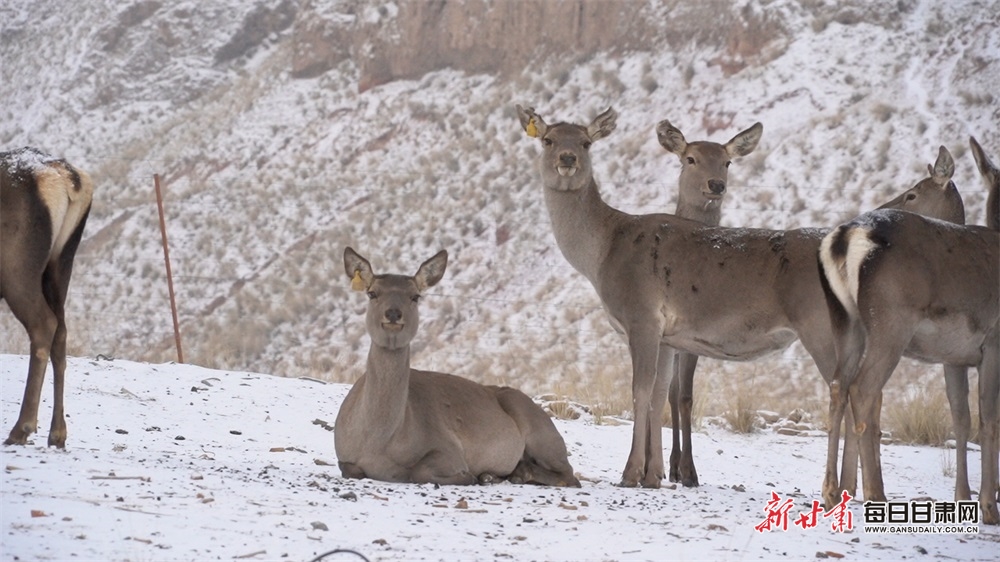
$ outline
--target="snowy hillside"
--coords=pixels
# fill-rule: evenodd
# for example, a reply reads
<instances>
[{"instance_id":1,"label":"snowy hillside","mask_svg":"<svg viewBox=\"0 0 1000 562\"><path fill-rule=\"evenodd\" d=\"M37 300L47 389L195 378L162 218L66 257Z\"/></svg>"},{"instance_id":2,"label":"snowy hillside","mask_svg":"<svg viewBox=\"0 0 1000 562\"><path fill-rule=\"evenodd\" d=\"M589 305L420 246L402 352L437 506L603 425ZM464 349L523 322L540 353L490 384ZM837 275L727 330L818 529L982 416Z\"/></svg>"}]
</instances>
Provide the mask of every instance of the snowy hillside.
<instances>
[{"instance_id":1,"label":"snowy hillside","mask_svg":"<svg viewBox=\"0 0 1000 562\"><path fill-rule=\"evenodd\" d=\"M351 56L310 78L293 78L297 42L314 19L393 30L398 6L377 10L365 2L84 2L13 0L0 4L0 147L37 146L88 170L98 186L69 297L70 354L159 362L175 359L152 176L162 178L186 362L199 365L352 382L368 345L360 317L364 299L350 292L341 257L346 244L371 258L377 271L413 272L421 261L444 247L452 256L446 277L426 301L414 363L489 382L506 381L533 393L557 390L591 402L628 396L628 358L624 344L610 328L590 285L567 265L553 241L535 170L536 145L517 127L514 104L531 105L549 120L586 121L610 105L620 112L618 131L592 149L604 195L611 204L633 213L672 210L679 164L655 142L654 123L667 117L691 139L726 140L755 121L764 123L764 136L756 152L733 164L723 224L779 228L834 225L916 183L943 143L956 156L956 183L965 197L969 222L982 223L985 194L967 149L970 133L993 155L1000 153L1000 101L995 97L1000 75L1000 13L987 2L917 0L849 3L750 0L711 3L734 27L682 43L668 33L686 22L683 2L622 2L621 10L643 9L649 23L627 48L602 48L593 53L542 51L518 72L475 73L446 68L361 89L362 64ZM808 356L797 346L777 359L748 365L702 362L704 386L723 389L702 399L718 410L726 390L751 385L769 399L821 403L823 389ZM27 353L27 339L9 314L0 312L0 352ZM911 369L915 376L937 380L937 370Z\"/></svg>"}]
</instances>

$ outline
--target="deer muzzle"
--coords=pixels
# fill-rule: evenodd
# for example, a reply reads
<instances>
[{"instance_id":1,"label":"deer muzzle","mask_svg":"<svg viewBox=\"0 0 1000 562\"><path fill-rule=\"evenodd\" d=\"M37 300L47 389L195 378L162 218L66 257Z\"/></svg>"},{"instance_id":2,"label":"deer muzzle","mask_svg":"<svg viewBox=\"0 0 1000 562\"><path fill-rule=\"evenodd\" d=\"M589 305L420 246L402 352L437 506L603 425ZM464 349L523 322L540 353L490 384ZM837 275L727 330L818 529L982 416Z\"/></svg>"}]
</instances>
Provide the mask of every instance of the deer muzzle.
<instances>
[{"instance_id":1,"label":"deer muzzle","mask_svg":"<svg viewBox=\"0 0 1000 562\"><path fill-rule=\"evenodd\" d=\"M569 177L574 175L578 168L578 160L576 155L570 152L559 154L557 165L557 170L560 175L564 177Z\"/></svg>"}]
</instances>

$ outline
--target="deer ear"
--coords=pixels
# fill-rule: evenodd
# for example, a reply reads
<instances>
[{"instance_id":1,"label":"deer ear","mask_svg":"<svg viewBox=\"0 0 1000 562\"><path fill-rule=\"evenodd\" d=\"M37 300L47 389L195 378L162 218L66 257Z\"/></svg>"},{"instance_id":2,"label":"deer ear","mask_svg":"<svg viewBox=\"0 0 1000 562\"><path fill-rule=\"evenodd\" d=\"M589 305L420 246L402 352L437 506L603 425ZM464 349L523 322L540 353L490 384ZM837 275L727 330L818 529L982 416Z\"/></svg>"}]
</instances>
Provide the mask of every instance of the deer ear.
<instances>
[{"instance_id":1,"label":"deer ear","mask_svg":"<svg viewBox=\"0 0 1000 562\"><path fill-rule=\"evenodd\" d=\"M448 256L446 250L442 250L422 264L414 276L414 279L420 292L437 284L442 278L445 272Z\"/></svg>"},{"instance_id":2,"label":"deer ear","mask_svg":"<svg viewBox=\"0 0 1000 562\"><path fill-rule=\"evenodd\" d=\"M605 137L615 130L617 123L617 112L610 106L606 111L596 117L588 127L587 131L591 141L595 141Z\"/></svg>"},{"instance_id":3,"label":"deer ear","mask_svg":"<svg viewBox=\"0 0 1000 562\"><path fill-rule=\"evenodd\" d=\"M972 150L973 156L981 175L986 176L990 175L991 171L995 172L997 169L975 138L970 135L970 146Z\"/></svg>"},{"instance_id":4,"label":"deer ear","mask_svg":"<svg viewBox=\"0 0 1000 562\"><path fill-rule=\"evenodd\" d=\"M370 287L374 278L370 263L363 257L358 254L350 247L346 247L344 254L345 273L351 278L351 289L357 291L365 291Z\"/></svg>"},{"instance_id":5,"label":"deer ear","mask_svg":"<svg viewBox=\"0 0 1000 562\"><path fill-rule=\"evenodd\" d=\"M547 125L541 117L531 107L523 108L519 105L516 105L516 109L521 126L529 137L536 138L541 138L545 133L547 129Z\"/></svg>"},{"instance_id":6,"label":"deer ear","mask_svg":"<svg viewBox=\"0 0 1000 562\"><path fill-rule=\"evenodd\" d=\"M947 185L953 175L955 166L953 159L949 152L944 146L940 146L938 156L932 169L929 165L929 171L932 178L937 183L941 185Z\"/></svg>"},{"instance_id":7,"label":"deer ear","mask_svg":"<svg viewBox=\"0 0 1000 562\"><path fill-rule=\"evenodd\" d=\"M686 140L682 132L671 124L668 120L664 120L657 124L655 129L658 141L665 150L681 157L687 145Z\"/></svg>"},{"instance_id":8,"label":"deer ear","mask_svg":"<svg viewBox=\"0 0 1000 562\"><path fill-rule=\"evenodd\" d=\"M756 147L762 135L763 127L761 123L757 122L749 128L739 133L730 140L725 146L726 152L732 157L745 156L753 151Z\"/></svg>"}]
</instances>

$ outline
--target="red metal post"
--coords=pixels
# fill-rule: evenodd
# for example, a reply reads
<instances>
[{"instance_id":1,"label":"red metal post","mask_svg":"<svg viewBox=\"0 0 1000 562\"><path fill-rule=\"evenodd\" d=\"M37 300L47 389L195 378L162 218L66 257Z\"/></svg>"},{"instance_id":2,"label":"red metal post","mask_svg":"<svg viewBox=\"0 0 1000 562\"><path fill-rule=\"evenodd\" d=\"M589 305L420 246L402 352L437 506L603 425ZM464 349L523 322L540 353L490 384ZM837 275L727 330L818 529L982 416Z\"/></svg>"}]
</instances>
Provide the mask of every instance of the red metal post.
<instances>
[{"instance_id":1,"label":"red metal post","mask_svg":"<svg viewBox=\"0 0 1000 562\"><path fill-rule=\"evenodd\" d=\"M173 326L178 360L179 364L184 362L176 303L169 254L169 249L165 224L165 216L160 184L159 174L154 174L154 183L159 215L159 220L165 261L168 289L173 321Z\"/></svg>"}]
</instances>

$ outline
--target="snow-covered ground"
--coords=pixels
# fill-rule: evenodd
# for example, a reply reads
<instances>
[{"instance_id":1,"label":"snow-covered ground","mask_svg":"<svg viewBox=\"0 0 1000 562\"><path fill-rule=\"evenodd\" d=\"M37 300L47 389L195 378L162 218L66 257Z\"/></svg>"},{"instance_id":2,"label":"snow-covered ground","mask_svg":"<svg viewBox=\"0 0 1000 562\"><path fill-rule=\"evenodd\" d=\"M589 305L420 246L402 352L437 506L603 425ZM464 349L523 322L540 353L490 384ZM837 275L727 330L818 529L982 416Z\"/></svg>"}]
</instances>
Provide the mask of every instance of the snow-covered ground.
<instances>
[{"instance_id":1,"label":"snow-covered ground","mask_svg":"<svg viewBox=\"0 0 1000 562\"><path fill-rule=\"evenodd\" d=\"M846 558L995 560L1000 549L1000 528L981 526L978 535L868 535L860 528L862 504L850 503L855 530L838 534L821 518L817 528L803 529L789 522L788 531L757 532L772 492L794 500L792 519L819 499L825 436L782 436L769 430L745 437L711 425L693 436L701 488L623 489L616 487L630 443L630 424L596 424L593 417L555 422L568 443L572 463L583 481L582 489L558 489L502 484L480 487L440 487L342 479L333 448L332 423L349 386L260 374L212 370L186 365L71 358L67 383L68 443L65 452L44 447L51 407L51 384L46 385L39 417L42 430L28 446L3 446L3 475L0 484L0 551L4 560L309 560L335 549L350 549L372 560L710 560ZM887 491L893 501L923 498L946 501L953 497L952 450L891 445L882 447ZM3 431L8 431L17 417L27 365L26 356L0 355ZM979 453L970 457L972 483L979 483ZM356 554L329 555L323 560L361 560Z\"/></svg>"}]
</instances>

